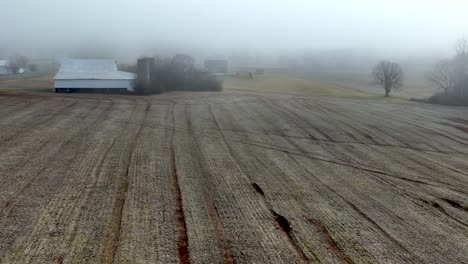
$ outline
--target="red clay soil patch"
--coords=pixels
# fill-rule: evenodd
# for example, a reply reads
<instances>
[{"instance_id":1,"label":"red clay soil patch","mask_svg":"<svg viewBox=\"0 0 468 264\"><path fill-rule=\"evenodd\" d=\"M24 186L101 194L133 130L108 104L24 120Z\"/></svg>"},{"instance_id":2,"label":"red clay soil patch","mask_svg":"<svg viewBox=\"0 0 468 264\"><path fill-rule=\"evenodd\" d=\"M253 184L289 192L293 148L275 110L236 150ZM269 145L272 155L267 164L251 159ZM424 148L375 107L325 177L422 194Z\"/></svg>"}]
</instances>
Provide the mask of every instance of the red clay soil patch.
<instances>
[{"instance_id":1,"label":"red clay soil patch","mask_svg":"<svg viewBox=\"0 0 468 264\"><path fill-rule=\"evenodd\" d=\"M33 97L30 94L21 92L17 93L19 92L7 92L4 91L0 92L0 97L4 97L2 96L9 97Z\"/></svg>"},{"instance_id":2,"label":"red clay soil patch","mask_svg":"<svg viewBox=\"0 0 468 264\"><path fill-rule=\"evenodd\" d=\"M63 256L54 256L52 259L51 263L54 264L62 264L64 259Z\"/></svg>"},{"instance_id":3,"label":"red clay soil patch","mask_svg":"<svg viewBox=\"0 0 468 264\"><path fill-rule=\"evenodd\" d=\"M279 214L273 210L270 210L270 211L278 225L281 231L283 231L286 235L290 243L304 263L308 263L311 261L310 260L299 245L297 244L296 240L291 233L292 232L292 228L288 219L285 217Z\"/></svg>"},{"instance_id":4,"label":"red clay soil patch","mask_svg":"<svg viewBox=\"0 0 468 264\"><path fill-rule=\"evenodd\" d=\"M354 263L343 251L332 237L323 223L318 220L314 219L307 219L312 225L316 227L325 243L326 243L329 250L335 254L340 259L342 263L348 263L346 264Z\"/></svg>"},{"instance_id":5,"label":"red clay soil patch","mask_svg":"<svg viewBox=\"0 0 468 264\"><path fill-rule=\"evenodd\" d=\"M189 264L190 262L188 245L188 241L187 230L184 212L183 207L182 197L178 178L176 165L175 160L175 152L174 147L175 146L171 145L171 151L170 153L171 157L171 161L173 184L173 191L175 195L176 205L175 216L178 229L178 236L177 245L179 257L179 264Z\"/></svg>"}]
</instances>

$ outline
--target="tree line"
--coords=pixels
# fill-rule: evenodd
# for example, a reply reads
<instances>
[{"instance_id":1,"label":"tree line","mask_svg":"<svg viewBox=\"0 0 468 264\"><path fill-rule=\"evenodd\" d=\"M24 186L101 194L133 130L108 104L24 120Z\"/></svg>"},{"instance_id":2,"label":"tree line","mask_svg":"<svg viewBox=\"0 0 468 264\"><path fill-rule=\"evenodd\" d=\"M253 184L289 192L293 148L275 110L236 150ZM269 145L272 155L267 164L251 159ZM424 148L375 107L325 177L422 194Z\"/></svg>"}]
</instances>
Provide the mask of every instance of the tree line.
<instances>
[{"instance_id":1,"label":"tree line","mask_svg":"<svg viewBox=\"0 0 468 264\"><path fill-rule=\"evenodd\" d=\"M163 59L155 57L150 59L152 62L149 71L149 81L143 81L137 65L128 66L121 69L131 72L137 73L139 77L136 81L135 86L135 93L140 94L153 94L168 91L218 91L222 90L222 81L206 71L195 66L195 60L187 54L178 54L170 58Z\"/></svg>"},{"instance_id":2,"label":"tree line","mask_svg":"<svg viewBox=\"0 0 468 264\"><path fill-rule=\"evenodd\" d=\"M26 67L28 68L30 72L36 72L37 70L37 65L35 64L29 64L29 58L25 56L21 55L13 55L8 61L8 66L11 70L13 74L16 74L21 73L21 69L26 69Z\"/></svg>"},{"instance_id":3,"label":"tree line","mask_svg":"<svg viewBox=\"0 0 468 264\"><path fill-rule=\"evenodd\" d=\"M468 105L468 39L460 39L455 46L455 55L450 59L442 60L436 64L432 72L428 74L428 78L434 85L438 87L441 91L430 98L429 101L434 103L464 105Z\"/></svg>"}]
</instances>

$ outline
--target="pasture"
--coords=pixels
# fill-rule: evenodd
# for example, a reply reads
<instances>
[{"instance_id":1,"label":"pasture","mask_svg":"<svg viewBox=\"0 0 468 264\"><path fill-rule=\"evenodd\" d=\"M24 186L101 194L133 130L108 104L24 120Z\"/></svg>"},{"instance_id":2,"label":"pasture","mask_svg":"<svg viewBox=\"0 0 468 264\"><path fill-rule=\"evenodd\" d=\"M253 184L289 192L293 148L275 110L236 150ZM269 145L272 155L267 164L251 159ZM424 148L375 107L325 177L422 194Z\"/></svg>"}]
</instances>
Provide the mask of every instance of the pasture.
<instances>
[{"instance_id":1,"label":"pasture","mask_svg":"<svg viewBox=\"0 0 468 264\"><path fill-rule=\"evenodd\" d=\"M351 98L365 98L375 100L381 100L389 102L405 101L412 98L428 98L439 90L431 86L423 73L409 72L404 77L403 87L392 90L391 98L383 98L384 89L373 84L371 78L370 74L353 72L298 72L288 71L284 69L267 69L267 73L263 75L254 75L254 79L248 79L246 73L250 71L255 72L253 68L233 69L241 71L241 76L229 76L225 78L224 83L225 89L247 91L266 92L312 96L327 96Z\"/></svg>"}]
</instances>

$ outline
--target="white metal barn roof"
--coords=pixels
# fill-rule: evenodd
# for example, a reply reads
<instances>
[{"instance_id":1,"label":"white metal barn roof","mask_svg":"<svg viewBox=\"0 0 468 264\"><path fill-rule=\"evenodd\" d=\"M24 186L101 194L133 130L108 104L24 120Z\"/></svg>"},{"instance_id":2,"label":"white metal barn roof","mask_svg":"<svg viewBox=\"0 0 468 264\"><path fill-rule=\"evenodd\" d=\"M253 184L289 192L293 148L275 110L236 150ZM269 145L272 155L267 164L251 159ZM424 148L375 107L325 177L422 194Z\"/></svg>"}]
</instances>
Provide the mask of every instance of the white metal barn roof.
<instances>
[{"instance_id":1,"label":"white metal barn roof","mask_svg":"<svg viewBox=\"0 0 468 264\"><path fill-rule=\"evenodd\" d=\"M53 79L58 80L131 80L136 78L136 74L131 73L127 72L118 71L115 61L111 60L66 59L61 62L60 68L58 72Z\"/></svg>"}]
</instances>

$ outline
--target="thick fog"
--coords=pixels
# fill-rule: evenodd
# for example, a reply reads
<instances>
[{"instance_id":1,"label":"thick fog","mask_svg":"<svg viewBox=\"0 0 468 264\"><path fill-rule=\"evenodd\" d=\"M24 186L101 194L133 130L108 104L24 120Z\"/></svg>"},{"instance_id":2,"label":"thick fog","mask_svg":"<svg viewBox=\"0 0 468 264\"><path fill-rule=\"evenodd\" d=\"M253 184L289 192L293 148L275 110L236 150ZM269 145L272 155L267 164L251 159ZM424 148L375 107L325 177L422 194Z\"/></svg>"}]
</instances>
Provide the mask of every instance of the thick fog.
<instances>
[{"instance_id":1,"label":"thick fog","mask_svg":"<svg viewBox=\"0 0 468 264\"><path fill-rule=\"evenodd\" d=\"M227 1L212 0L198 1L112 0L20 0L16 1L2 0L0 6L2 25L0 29L0 57L15 53L36 57L69 56L114 57L124 59L130 59L143 55L178 53L182 52L192 54L196 57L221 57L239 53L264 57L297 54L313 54L338 50L374 56L406 58L426 56L441 57L450 54L456 39L468 34L467 1L459 0L434 1L428 0L400 0L386 1L364 0L349 1L341 0L293 0L283 1L263 0L249 1L245 0Z\"/></svg>"}]
</instances>

